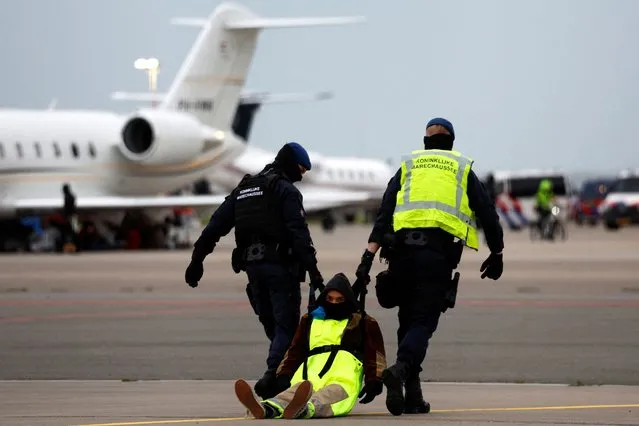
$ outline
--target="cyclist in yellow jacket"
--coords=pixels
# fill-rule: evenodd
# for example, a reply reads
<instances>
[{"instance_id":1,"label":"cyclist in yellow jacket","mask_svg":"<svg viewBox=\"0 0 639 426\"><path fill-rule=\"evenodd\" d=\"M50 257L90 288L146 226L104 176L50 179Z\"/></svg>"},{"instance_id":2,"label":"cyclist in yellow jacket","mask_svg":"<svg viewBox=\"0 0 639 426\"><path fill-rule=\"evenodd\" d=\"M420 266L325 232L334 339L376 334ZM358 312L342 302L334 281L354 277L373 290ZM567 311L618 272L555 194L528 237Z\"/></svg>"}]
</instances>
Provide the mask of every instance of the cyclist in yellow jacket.
<instances>
[{"instance_id":1,"label":"cyclist in yellow jacket","mask_svg":"<svg viewBox=\"0 0 639 426\"><path fill-rule=\"evenodd\" d=\"M551 204L554 200L553 185L551 179L542 179L539 184L539 186L535 198L535 209L539 216L537 225L541 231L543 222L550 216L551 210Z\"/></svg>"}]
</instances>

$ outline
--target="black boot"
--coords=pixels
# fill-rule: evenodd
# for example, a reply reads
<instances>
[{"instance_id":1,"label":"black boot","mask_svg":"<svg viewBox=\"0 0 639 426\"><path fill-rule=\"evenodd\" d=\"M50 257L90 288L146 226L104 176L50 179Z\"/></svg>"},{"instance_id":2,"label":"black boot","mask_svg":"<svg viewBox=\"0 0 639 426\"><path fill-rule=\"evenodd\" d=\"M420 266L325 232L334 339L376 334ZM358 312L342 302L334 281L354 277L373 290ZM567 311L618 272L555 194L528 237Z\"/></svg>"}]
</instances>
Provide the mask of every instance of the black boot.
<instances>
[{"instance_id":1,"label":"black boot","mask_svg":"<svg viewBox=\"0 0 639 426\"><path fill-rule=\"evenodd\" d=\"M405 402L404 413L409 414L415 414L428 413L430 410L430 405L428 402L424 401L421 388L421 383L418 375L412 375L407 378L404 384L405 390Z\"/></svg>"},{"instance_id":2,"label":"black boot","mask_svg":"<svg viewBox=\"0 0 639 426\"><path fill-rule=\"evenodd\" d=\"M262 378L257 381L254 387L255 392L260 398L264 399L268 399L273 397L278 394L275 390L276 376L276 369L268 369L264 374Z\"/></svg>"},{"instance_id":3,"label":"black boot","mask_svg":"<svg viewBox=\"0 0 639 426\"><path fill-rule=\"evenodd\" d=\"M393 415L397 416L401 415L404 411L403 381L407 374L408 366L402 363L397 363L383 371L382 376L383 382L387 389L386 404L388 411Z\"/></svg>"}]
</instances>

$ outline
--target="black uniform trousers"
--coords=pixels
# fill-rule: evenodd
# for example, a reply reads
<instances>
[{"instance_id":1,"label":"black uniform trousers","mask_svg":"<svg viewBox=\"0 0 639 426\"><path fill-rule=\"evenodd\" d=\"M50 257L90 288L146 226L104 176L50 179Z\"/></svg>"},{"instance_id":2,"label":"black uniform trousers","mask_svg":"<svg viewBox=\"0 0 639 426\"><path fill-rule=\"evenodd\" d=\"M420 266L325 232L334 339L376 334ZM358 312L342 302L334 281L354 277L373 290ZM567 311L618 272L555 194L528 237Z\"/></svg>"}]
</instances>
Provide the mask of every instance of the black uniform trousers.
<instances>
[{"instance_id":1,"label":"black uniform trousers","mask_svg":"<svg viewBox=\"0 0 639 426\"><path fill-rule=\"evenodd\" d=\"M267 369L274 369L278 367L290 345L295 334L300 318L301 289L299 279L292 274L288 266L284 264L265 262L246 266L246 271L249 281L249 297L253 308L263 326L270 343L267 361Z\"/></svg>"},{"instance_id":2,"label":"black uniform trousers","mask_svg":"<svg viewBox=\"0 0 639 426\"><path fill-rule=\"evenodd\" d=\"M400 291L398 316L399 324L397 332L398 341L397 362L407 364L409 368L409 376L418 375L422 370L421 365L424 361L429 344L429 340L437 329L446 291L452 276L452 270L443 254L437 252L425 247L407 247L399 250L389 265L389 269L396 284L396 288Z\"/></svg>"}]
</instances>

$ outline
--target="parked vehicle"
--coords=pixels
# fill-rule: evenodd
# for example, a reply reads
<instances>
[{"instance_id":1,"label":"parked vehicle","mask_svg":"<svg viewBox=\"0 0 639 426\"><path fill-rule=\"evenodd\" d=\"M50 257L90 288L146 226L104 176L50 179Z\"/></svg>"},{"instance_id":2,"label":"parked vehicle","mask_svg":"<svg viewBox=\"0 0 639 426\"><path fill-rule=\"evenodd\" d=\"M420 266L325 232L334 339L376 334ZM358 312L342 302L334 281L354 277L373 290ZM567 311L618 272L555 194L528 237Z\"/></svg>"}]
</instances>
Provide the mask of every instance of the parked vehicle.
<instances>
[{"instance_id":1,"label":"parked vehicle","mask_svg":"<svg viewBox=\"0 0 639 426\"><path fill-rule=\"evenodd\" d=\"M596 179L588 180L583 183L576 199L571 207L571 211L569 216L576 224L581 226L585 223L595 226L598 222L600 218L599 211L599 207L607 195L610 188L615 181L613 178L600 178Z\"/></svg>"}]
</instances>

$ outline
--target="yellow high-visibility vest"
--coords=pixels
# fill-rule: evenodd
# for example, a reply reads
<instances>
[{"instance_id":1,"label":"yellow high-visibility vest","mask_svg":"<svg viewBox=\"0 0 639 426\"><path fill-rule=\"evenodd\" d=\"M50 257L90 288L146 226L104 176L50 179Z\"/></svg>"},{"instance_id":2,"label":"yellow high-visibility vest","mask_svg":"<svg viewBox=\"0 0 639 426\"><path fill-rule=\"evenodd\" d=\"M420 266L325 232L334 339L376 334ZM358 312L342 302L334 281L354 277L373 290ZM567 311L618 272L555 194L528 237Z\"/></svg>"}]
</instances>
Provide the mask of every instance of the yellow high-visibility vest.
<instances>
[{"instance_id":1,"label":"yellow high-visibility vest","mask_svg":"<svg viewBox=\"0 0 639 426\"><path fill-rule=\"evenodd\" d=\"M467 192L468 175L474 162L457 151L440 150L414 150L409 157L404 157L401 166L401 188L397 194L396 205L393 216L393 228L395 232L404 229L427 228L440 228L463 241L466 246L478 251L478 240L475 213L470 209Z\"/></svg>"},{"instance_id":2,"label":"yellow high-visibility vest","mask_svg":"<svg viewBox=\"0 0 639 426\"><path fill-rule=\"evenodd\" d=\"M316 391L330 384L338 384L344 389L348 396L344 399L330 405L334 416L341 416L349 413L358 401L358 396L363 386L364 371L362 362L353 354L346 350L338 350L330 369L320 378L319 374L329 360L330 352L322 352L309 356L307 360L307 369L308 379L313 385L313 389ZM309 352L324 347L341 344L343 334L350 319L339 320L327 319L313 319L309 332ZM303 373L304 366L302 365L297 370L291 380L291 386L304 380Z\"/></svg>"}]
</instances>

